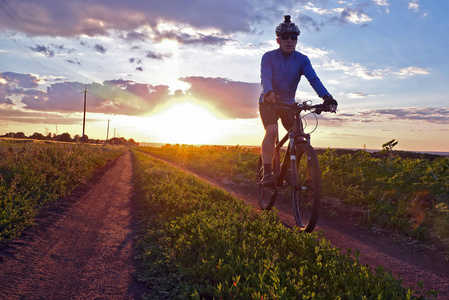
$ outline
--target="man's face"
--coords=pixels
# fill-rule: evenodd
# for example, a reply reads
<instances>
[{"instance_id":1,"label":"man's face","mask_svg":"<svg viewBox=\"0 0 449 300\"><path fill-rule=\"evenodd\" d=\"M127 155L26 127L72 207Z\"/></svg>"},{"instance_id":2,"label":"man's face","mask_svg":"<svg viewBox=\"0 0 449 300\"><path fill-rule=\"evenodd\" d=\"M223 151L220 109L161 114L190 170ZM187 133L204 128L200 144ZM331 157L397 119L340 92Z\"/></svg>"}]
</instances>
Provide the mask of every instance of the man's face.
<instances>
[{"instance_id":1,"label":"man's face","mask_svg":"<svg viewBox=\"0 0 449 300\"><path fill-rule=\"evenodd\" d=\"M297 42L297 37L299 37L295 34L285 34L280 37L277 38L277 41L280 46L282 52L286 54L291 54L295 49Z\"/></svg>"}]
</instances>

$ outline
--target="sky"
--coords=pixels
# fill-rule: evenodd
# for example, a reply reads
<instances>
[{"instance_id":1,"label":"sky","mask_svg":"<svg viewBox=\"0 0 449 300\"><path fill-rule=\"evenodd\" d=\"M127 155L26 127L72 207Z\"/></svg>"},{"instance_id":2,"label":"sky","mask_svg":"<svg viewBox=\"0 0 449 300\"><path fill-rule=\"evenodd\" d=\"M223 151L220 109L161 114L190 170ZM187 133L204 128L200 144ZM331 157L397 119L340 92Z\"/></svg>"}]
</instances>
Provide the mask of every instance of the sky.
<instances>
[{"instance_id":1,"label":"sky","mask_svg":"<svg viewBox=\"0 0 449 300\"><path fill-rule=\"evenodd\" d=\"M312 132L312 145L316 147L381 149L383 144L393 139L399 141L395 149L414 151L449 152L449 97L447 91L449 79L449 21L446 15L449 10L449 1L433 0L297 1L219 0L152 1L92 0L69 1L57 0L0 0L0 135L9 132L42 133L82 135L84 98L86 98L86 136L95 139L117 137L132 138L138 142L228 145L260 145L264 131L258 112L258 99L261 92L260 77L260 59L265 52L278 48L273 30L289 14L301 31L296 50L308 56L323 84L339 103L337 114L321 114L316 120L309 115L306 130ZM321 102L304 76L299 83L296 101Z\"/></svg>"}]
</instances>

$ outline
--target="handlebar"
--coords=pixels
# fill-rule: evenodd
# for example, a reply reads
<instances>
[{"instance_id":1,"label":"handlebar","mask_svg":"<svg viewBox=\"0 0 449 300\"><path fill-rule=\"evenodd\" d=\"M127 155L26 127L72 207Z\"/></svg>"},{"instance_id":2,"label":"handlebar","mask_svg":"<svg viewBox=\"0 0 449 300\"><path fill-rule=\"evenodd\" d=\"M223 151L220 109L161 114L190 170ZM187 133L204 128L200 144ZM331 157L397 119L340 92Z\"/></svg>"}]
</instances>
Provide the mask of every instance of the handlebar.
<instances>
[{"instance_id":1,"label":"handlebar","mask_svg":"<svg viewBox=\"0 0 449 300\"><path fill-rule=\"evenodd\" d=\"M291 103L276 103L271 105L276 109L292 109L296 111L302 111L307 110L312 112L313 113L318 113L318 114L325 110L323 104L310 105L313 103L310 100L299 103L295 102Z\"/></svg>"}]
</instances>

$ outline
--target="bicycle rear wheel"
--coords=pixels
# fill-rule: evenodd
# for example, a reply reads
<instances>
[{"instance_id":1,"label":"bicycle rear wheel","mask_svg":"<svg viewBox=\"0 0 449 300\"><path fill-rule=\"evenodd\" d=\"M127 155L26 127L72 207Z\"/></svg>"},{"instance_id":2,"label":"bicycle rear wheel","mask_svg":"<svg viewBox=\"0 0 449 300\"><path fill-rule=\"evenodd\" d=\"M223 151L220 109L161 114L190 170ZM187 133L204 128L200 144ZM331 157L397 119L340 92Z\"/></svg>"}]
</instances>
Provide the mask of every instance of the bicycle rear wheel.
<instances>
[{"instance_id":1,"label":"bicycle rear wheel","mask_svg":"<svg viewBox=\"0 0 449 300\"><path fill-rule=\"evenodd\" d=\"M316 224L318 218L321 194L321 175L317 156L311 145L307 143L297 143L295 148L296 160L296 168L292 167L292 175L293 183L298 183L292 185L292 195L294 215L297 225L301 231L312 232Z\"/></svg>"},{"instance_id":2,"label":"bicycle rear wheel","mask_svg":"<svg viewBox=\"0 0 449 300\"><path fill-rule=\"evenodd\" d=\"M263 167L262 157L260 156L259 155L259 159L257 171L257 179L256 177L258 188L258 203L262 210L269 210L273 207L275 200L277 196L277 187L265 187L261 185L261 181L263 177L264 172Z\"/></svg>"}]
</instances>

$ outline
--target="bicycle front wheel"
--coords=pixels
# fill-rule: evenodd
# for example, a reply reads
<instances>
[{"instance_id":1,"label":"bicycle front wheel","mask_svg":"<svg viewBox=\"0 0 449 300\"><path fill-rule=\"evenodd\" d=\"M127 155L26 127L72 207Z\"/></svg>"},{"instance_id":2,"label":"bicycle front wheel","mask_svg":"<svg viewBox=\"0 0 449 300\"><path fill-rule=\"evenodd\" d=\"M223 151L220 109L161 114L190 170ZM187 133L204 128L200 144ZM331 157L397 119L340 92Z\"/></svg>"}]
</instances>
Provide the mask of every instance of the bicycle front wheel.
<instances>
[{"instance_id":1,"label":"bicycle front wheel","mask_svg":"<svg viewBox=\"0 0 449 300\"><path fill-rule=\"evenodd\" d=\"M292 195L294 215L297 225L301 231L312 232L317 222L319 212L321 193L321 175L317 156L311 145L307 143L297 143L295 148L296 160L296 168L292 167L292 177L293 181L292 188Z\"/></svg>"},{"instance_id":2,"label":"bicycle front wheel","mask_svg":"<svg viewBox=\"0 0 449 300\"><path fill-rule=\"evenodd\" d=\"M258 201L259 205L262 210L270 210L273 206L275 202L276 196L277 198L277 188L276 186L270 187L265 187L261 185L261 181L263 177L264 172L263 167L262 157L260 156L259 155L259 159L257 171L257 179L256 177L258 188Z\"/></svg>"}]
</instances>

